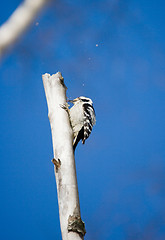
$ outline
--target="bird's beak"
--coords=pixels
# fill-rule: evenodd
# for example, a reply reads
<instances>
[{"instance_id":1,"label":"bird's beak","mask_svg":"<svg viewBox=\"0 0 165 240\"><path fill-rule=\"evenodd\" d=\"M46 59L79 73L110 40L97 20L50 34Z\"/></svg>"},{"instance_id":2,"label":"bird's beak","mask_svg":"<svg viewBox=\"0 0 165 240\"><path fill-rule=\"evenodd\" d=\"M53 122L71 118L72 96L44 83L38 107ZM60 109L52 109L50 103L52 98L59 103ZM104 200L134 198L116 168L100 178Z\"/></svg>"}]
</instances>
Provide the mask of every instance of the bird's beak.
<instances>
[{"instance_id":1,"label":"bird's beak","mask_svg":"<svg viewBox=\"0 0 165 240\"><path fill-rule=\"evenodd\" d=\"M67 100L67 102L75 103L78 99L79 98L76 98L72 100Z\"/></svg>"}]
</instances>

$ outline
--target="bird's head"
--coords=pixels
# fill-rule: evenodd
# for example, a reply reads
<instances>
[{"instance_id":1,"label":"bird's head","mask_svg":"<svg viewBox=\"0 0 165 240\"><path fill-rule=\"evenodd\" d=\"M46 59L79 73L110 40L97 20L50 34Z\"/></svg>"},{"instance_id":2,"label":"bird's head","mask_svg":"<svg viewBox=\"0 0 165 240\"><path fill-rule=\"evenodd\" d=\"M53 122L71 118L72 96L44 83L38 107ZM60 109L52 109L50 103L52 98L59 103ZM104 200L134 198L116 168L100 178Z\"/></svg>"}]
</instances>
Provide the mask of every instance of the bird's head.
<instances>
[{"instance_id":1,"label":"bird's head","mask_svg":"<svg viewBox=\"0 0 165 240\"><path fill-rule=\"evenodd\" d=\"M72 100L68 100L68 102L70 102L74 104L79 103L77 102L87 103L93 105L93 103L91 99L83 96L81 96Z\"/></svg>"}]
</instances>

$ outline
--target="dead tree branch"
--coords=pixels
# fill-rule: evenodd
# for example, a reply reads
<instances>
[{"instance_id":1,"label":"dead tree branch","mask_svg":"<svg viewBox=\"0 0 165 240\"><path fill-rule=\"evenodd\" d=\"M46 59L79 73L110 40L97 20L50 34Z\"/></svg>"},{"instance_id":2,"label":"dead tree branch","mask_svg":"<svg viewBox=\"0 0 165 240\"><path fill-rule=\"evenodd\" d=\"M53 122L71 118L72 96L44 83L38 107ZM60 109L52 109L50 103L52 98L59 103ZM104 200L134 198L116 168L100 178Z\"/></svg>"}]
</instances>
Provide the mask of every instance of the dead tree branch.
<instances>
[{"instance_id":1,"label":"dead tree branch","mask_svg":"<svg viewBox=\"0 0 165 240\"><path fill-rule=\"evenodd\" d=\"M48 0L25 0L13 13L5 23L1 26L0 27L0 58L4 51L8 49L8 47L12 45L27 28L34 19L38 13L47 1Z\"/></svg>"},{"instance_id":2,"label":"dead tree branch","mask_svg":"<svg viewBox=\"0 0 165 240\"><path fill-rule=\"evenodd\" d=\"M67 111L62 107L66 102L66 87L64 83L64 80L60 72L59 72L51 76L50 74L45 74L42 76L48 107L48 116L50 121L52 136L53 145L54 157L53 161L55 170L55 175L57 187L59 209L60 221L62 236L62 240L82 240L85 234L85 228L80 216L80 210L78 192L76 173L75 163L73 149L73 134L68 115Z\"/></svg>"}]
</instances>

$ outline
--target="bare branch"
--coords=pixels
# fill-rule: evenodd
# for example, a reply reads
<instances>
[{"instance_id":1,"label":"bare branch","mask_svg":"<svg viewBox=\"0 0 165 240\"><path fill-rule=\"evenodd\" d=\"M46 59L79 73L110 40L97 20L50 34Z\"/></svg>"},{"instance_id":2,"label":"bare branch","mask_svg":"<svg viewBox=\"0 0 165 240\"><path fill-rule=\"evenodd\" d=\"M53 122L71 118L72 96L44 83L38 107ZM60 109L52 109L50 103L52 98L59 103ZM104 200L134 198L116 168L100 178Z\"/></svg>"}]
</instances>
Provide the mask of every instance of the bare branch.
<instances>
[{"instance_id":1,"label":"bare branch","mask_svg":"<svg viewBox=\"0 0 165 240\"><path fill-rule=\"evenodd\" d=\"M64 80L60 72L50 76L50 74L45 74L42 76L48 107L48 114L50 122L52 134L54 156L53 163L54 163L55 173L57 188L59 209L60 221L62 236L62 240L82 240L85 233L85 228L80 216L80 210L78 192L76 173L75 163L73 149L73 134L68 115L68 112L63 107L66 103L66 87L64 83Z\"/></svg>"},{"instance_id":2,"label":"bare branch","mask_svg":"<svg viewBox=\"0 0 165 240\"><path fill-rule=\"evenodd\" d=\"M10 17L0 28L0 57L7 48L16 41L19 37L27 28L36 16L36 15L44 5L47 1L48 0L25 0L13 13Z\"/></svg>"}]
</instances>

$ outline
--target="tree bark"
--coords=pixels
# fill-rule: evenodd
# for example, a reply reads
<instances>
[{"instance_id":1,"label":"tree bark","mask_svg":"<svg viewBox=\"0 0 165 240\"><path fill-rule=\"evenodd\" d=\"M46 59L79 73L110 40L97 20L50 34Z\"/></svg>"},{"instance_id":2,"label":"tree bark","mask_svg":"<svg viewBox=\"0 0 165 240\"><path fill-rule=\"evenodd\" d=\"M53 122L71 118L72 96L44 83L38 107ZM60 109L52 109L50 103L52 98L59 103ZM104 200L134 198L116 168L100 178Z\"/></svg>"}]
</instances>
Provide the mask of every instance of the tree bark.
<instances>
[{"instance_id":1,"label":"tree bark","mask_svg":"<svg viewBox=\"0 0 165 240\"><path fill-rule=\"evenodd\" d=\"M74 157L73 146L73 134L69 119L68 112L62 107L66 102L66 87L64 83L64 80L60 72L52 75L46 73L42 76L48 107L48 115L50 123L52 135L53 148L54 156L54 169L56 181L57 189L59 210L61 231L63 240L82 240L85 234L85 228L80 216L80 209L77 183L75 163Z\"/></svg>"}]
</instances>

